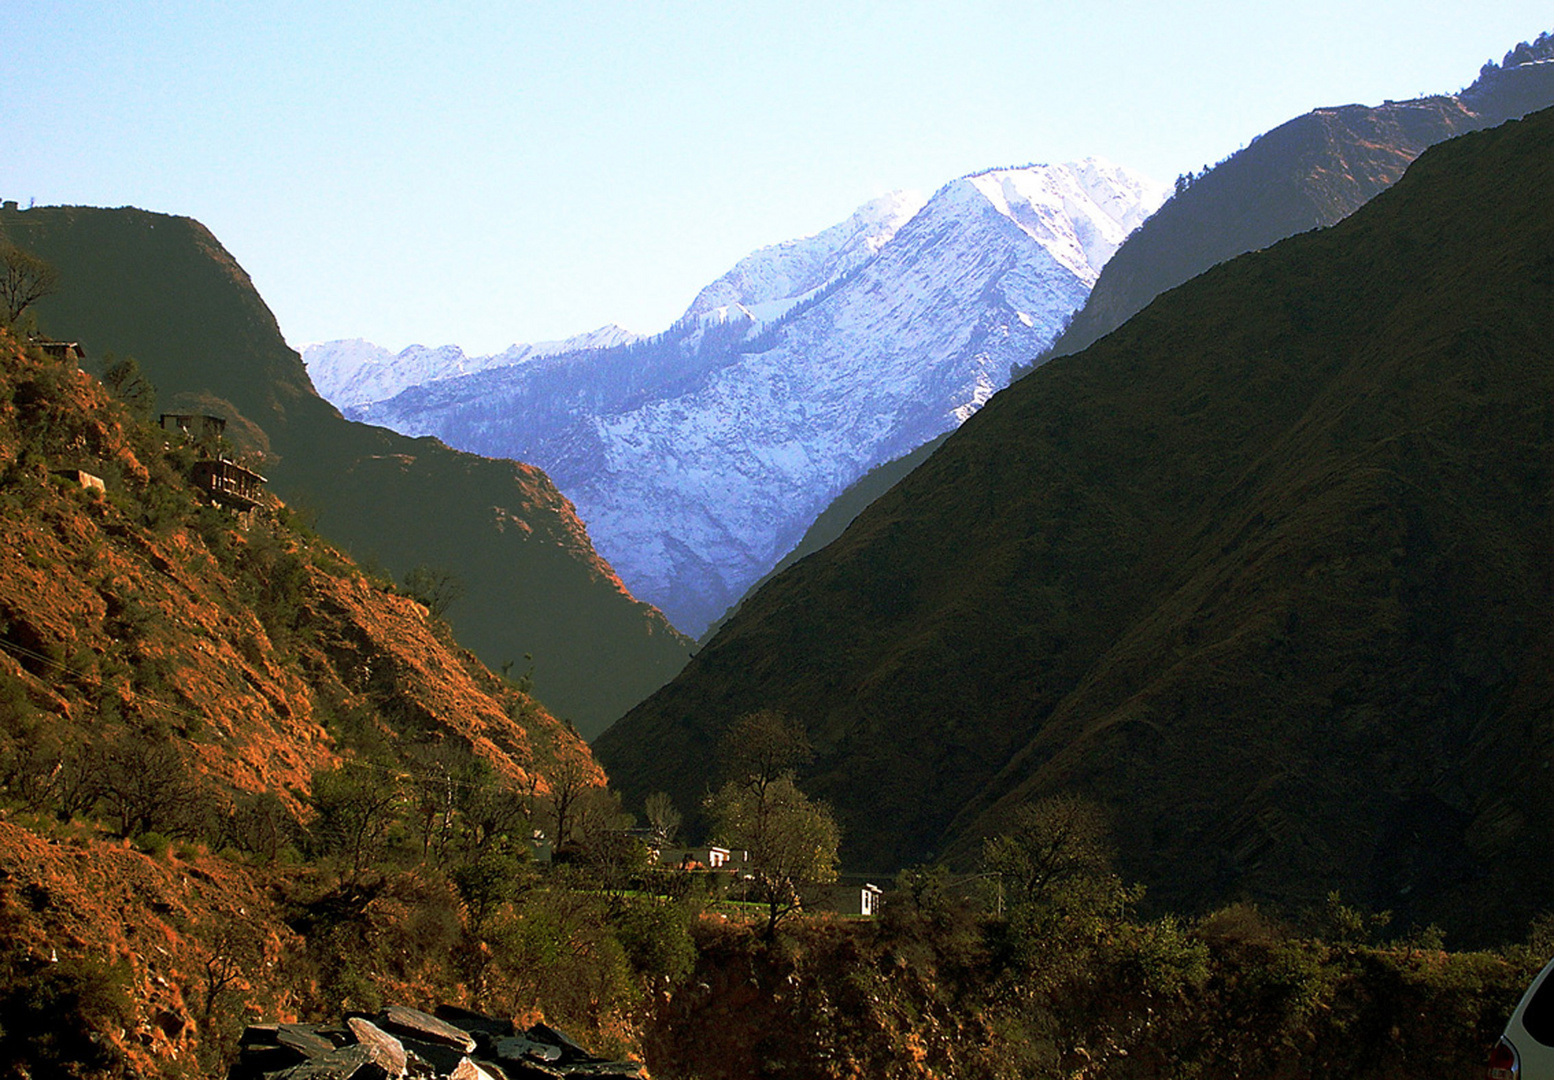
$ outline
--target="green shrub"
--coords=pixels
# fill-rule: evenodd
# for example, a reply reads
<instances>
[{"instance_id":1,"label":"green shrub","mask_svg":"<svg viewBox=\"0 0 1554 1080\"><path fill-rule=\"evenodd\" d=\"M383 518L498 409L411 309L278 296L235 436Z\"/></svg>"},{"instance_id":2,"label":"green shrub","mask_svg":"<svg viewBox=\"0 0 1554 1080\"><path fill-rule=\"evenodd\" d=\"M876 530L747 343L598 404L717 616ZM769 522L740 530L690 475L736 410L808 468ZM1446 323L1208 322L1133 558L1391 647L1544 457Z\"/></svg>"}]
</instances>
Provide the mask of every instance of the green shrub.
<instances>
[{"instance_id":1,"label":"green shrub","mask_svg":"<svg viewBox=\"0 0 1554 1080\"><path fill-rule=\"evenodd\" d=\"M687 975L695 964L696 950L690 935L684 911L677 905L652 898L624 898L612 920L616 934L634 971L638 976L673 981Z\"/></svg>"},{"instance_id":2,"label":"green shrub","mask_svg":"<svg viewBox=\"0 0 1554 1080\"><path fill-rule=\"evenodd\" d=\"M137 849L143 853L157 859L161 859L168 851L170 844L169 838L157 831L148 831L134 838L134 843Z\"/></svg>"}]
</instances>

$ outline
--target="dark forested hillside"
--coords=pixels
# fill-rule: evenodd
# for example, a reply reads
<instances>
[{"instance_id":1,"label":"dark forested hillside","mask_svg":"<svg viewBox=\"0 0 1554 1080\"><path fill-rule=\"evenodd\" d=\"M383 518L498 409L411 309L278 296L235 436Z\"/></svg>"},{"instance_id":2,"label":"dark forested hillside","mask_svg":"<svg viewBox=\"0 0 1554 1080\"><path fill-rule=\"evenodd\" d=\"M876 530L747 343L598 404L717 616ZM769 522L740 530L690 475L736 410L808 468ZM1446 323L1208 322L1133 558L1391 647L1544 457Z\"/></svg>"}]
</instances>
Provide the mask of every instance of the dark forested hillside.
<instances>
[{"instance_id":1,"label":"dark forested hillside","mask_svg":"<svg viewBox=\"0 0 1554 1080\"><path fill-rule=\"evenodd\" d=\"M1110 810L1126 868L1163 906L1191 908L1238 897L1303 904L1332 890L1473 936L1509 932L1554 898L1542 855L1554 841L1551 761L1551 435L1554 413L1554 113L1547 112L1429 149L1398 184L1340 224L1230 262L1171 292L1085 353L1052 361L992 401L926 462L861 515L839 540L767 583L673 682L611 729L595 746L612 779L633 799L660 788L693 807L707 784L706 747L736 714L775 706L803 722L817 751L804 788L835 804L849 866L885 868L943 855L966 859L1013 806L1049 792L1080 790Z\"/></svg>"},{"instance_id":2,"label":"dark forested hillside","mask_svg":"<svg viewBox=\"0 0 1554 1080\"><path fill-rule=\"evenodd\" d=\"M1177 194L1127 240L1104 269L1082 310L1049 351L1049 356L1076 353L1126 321L1158 295L1225 260L1307 230L1333 225L1396 181L1421 150L1452 136L1490 126L1554 104L1554 64L1535 62L1547 39L1508 54L1503 65L1487 65L1476 82L1457 96L1441 95L1368 107L1360 105L1318 109L1279 126L1204 173L1179 179Z\"/></svg>"},{"instance_id":3,"label":"dark forested hillside","mask_svg":"<svg viewBox=\"0 0 1554 1080\"><path fill-rule=\"evenodd\" d=\"M421 564L459 577L464 595L447 613L462 641L493 666L511 663L519 674L532 665L535 689L558 714L574 721L585 734L594 734L679 669L690 645L651 606L635 601L592 547L572 507L538 468L451 451L434 439L412 439L345 419L314 393L298 355L287 347L272 316L240 267L204 227L189 219L130 209L41 208L0 212L0 235L52 262L61 271L61 290L37 306L44 331L83 342L90 357L133 354L157 390L160 410L222 414L234 441L258 455L275 491L315 518L321 533L398 576Z\"/></svg>"}]
</instances>

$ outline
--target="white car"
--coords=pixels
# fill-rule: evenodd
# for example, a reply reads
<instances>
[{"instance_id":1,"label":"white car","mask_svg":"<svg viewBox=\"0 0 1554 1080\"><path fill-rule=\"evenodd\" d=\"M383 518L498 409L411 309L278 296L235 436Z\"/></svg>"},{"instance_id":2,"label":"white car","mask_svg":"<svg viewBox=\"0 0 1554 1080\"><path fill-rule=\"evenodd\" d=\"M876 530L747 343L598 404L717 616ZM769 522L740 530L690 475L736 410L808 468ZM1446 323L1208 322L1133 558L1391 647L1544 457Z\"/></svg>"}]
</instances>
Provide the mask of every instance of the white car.
<instances>
[{"instance_id":1,"label":"white car","mask_svg":"<svg viewBox=\"0 0 1554 1080\"><path fill-rule=\"evenodd\" d=\"M1554 976L1554 961L1550 961L1536 977L1518 1004L1502 1036L1491 1054L1488 1073L1491 1080L1554 1080Z\"/></svg>"}]
</instances>

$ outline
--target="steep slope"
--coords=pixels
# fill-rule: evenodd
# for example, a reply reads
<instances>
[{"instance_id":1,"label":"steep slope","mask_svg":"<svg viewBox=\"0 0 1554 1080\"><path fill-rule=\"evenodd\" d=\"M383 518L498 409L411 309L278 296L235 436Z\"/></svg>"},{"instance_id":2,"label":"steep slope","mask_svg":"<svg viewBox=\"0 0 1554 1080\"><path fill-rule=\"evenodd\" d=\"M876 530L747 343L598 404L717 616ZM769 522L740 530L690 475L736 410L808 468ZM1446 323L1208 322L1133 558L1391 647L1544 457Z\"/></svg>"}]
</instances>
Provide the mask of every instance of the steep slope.
<instances>
[{"instance_id":1,"label":"steep slope","mask_svg":"<svg viewBox=\"0 0 1554 1080\"><path fill-rule=\"evenodd\" d=\"M836 253L863 252L853 238L872 237L879 207L866 207L816 251L759 253L702 295L683 322L654 344L486 373L418 389L350 414L484 454L523 458L543 466L577 505L600 549L638 594L659 605L677 626L694 634L720 614L790 549L826 504L862 474L959 425L1007 381L1010 366L1042 349L1085 296L1101 266L1164 195L1148 182L1114 165L1087 163L994 170L950 182L867 260L852 268Z\"/></svg>"},{"instance_id":2,"label":"steep slope","mask_svg":"<svg viewBox=\"0 0 1554 1080\"><path fill-rule=\"evenodd\" d=\"M948 436L948 432L897 458L875 467L851 484L822 511L793 548L779 561L775 567L752 586L746 595L751 595L769 580L801 559L820 550L839 537L857 516L873 502L929 457ZM708 628L698 643L704 645L739 608L737 603Z\"/></svg>"},{"instance_id":3,"label":"steep slope","mask_svg":"<svg viewBox=\"0 0 1554 1080\"><path fill-rule=\"evenodd\" d=\"M246 275L208 231L192 220L130 209L38 208L0 211L0 234L56 264L63 276L63 290L37 306L45 328L83 342L90 356L133 354L156 386L163 410L220 412L246 449L263 454L263 470L277 493L314 515L321 532L362 558L377 559L396 576L421 563L449 570L463 580L467 595L449 612L461 639L493 665L532 663L537 691L552 708L592 734L679 669L688 646L655 609L635 601L592 547L571 505L536 467L455 453L431 440L411 440L379 428L348 422L313 391L298 355L289 349Z\"/></svg>"},{"instance_id":4,"label":"steep slope","mask_svg":"<svg viewBox=\"0 0 1554 1080\"><path fill-rule=\"evenodd\" d=\"M604 779L579 737L520 688L487 671L420 603L365 575L272 499L246 523L200 496L187 480L197 455L134 417L73 363L24 349L0 329L0 867L0 1058L8 1075L222 1076L248 1009L292 1017L341 985L321 964L333 941L356 955L371 945L350 939L364 921L405 925L401 956L426 903L457 923L454 894L431 873L386 884L387 858L357 874L348 847L372 828L363 806L402 813L409 834L379 838L413 865L430 848L443 866L444 822L472 823L484 805L538 809L558 776L596 788ZM488 845L529 842L528 818L486 816ZM419 987L439 975L403 962L372 973L379 986ZM96 1060L102 1072L72 1069Z\"/></svg>"},{"instance_id":5,"label":"steep slope","mask_svg":"<svg viewBox=\"0 0 1554 1080\"><path fill-rule=\"evenodd\" d=\"M700 292L684 314L686 318L700 318L737 305L760 321L771 321L805 299L867 263L923 206L926 200L917 192L894 192L864 204L846 220L811 236L763 248L740 260L732 269Z\"/></svg>"},{"instance_id":6,"label":"steep slope","mask_svg":"<svg viewBox=\"0 0 1554 1080\"><path fill-rule=\"evenodd\" d=\"M1554 901L1541 855L1554 839L1554 808L1548 788L1551 629L1554 619L1549 560L1554 307L1554 111L1427 150L1400 183L1339 225L1233 261L1170 293L1084 354L1051 362L997 397L827 548L767 583L673 682L613 727L594 748L630 799L661 788L692 808L707 784L707 749L730 719L753 708L780 707L804 722L818 751L806 788L835 804L850 865L886 868L948 852L963 862L1009 806L1052 791L1081 790L1112 810L1125 866L1168 908L1245 897L1298 904L1331 890L1465 933L1504 929ZM1479 904L1490 877L1498 902Z\"/></svg>"},{"instance_id":7,"label":"steep slope","mask_svg":"<svg viewBox=\"0 0 1554 1080\"><path fill-rule=\"evenodd\" d=\"M1554 103L1554 62L1530 59L1513 64L1514 51L1503 66L1488 65L1474 84L1456 96L1436 96L1370 107L1355 105L1314 110L1254 139L1251 144L1201 175L1179 181L1177 194L1128 240L1102 272L1084 306L1051 349L1052 356L1077 352L1123 323L1156 296L1227 259L1307 230L1335 224L1393 183L1424 148L1467 131L1483 129Z\"/></svg>"},{"instance_id":8,"label":"steep slope","mask_svg":"<svg viewBox=\"0 0 1554 1080\"><path fill-rule=\"evenodd\" d=\"M14 770L16 743L36 738L57 746L102 740L118 729L173 738L227 792L306 793L313 772L338 760L341 714L355 711L364 728L462 744L517 787L533 787L556 752L587 757L586 746L538 703L498 679L448 639L419 602L373 583L329 545L298 526L279 504L245 529L229 511L201 505L186 477L194 458L186 449L164 450L157 436L137 427L95 380L68 363L26 352L0 331L0 655L6 687L6 761ZM83 470L106 481L103 494L57 474L60 469Z\"/></svg>"}]
</instances>

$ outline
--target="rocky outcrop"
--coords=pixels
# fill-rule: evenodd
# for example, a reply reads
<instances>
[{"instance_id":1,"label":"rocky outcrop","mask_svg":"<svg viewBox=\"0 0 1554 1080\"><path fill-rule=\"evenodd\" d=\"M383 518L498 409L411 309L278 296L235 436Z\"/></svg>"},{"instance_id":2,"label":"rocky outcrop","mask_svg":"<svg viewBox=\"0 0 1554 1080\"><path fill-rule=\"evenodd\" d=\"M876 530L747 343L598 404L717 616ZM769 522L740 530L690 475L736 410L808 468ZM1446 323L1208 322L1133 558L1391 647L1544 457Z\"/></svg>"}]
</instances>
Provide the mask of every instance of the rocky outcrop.
<instances>
[{"instance_id":1,"label":"rocky outcrop","mask_svg":"<svg viewBox=\"0 0 1554 1080\"><path fill-rule=\"evenodd\" d=\"M521 1031L513 1023L454 1006L440 1005L433 1014L400 1005L389 1005L371 1017L349 1013L338 1026L286 1023L250 1025L243 1034L238 1059L228 1074L228 1080L522 1080L561 1080L567 1078L598 1080L638 1080L643 1074L639 1064L594 1056L562 1032L541 1022Z\"/></svg>"}]
</instances>

